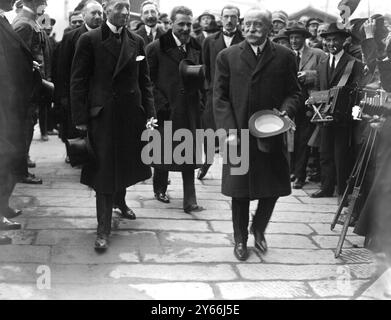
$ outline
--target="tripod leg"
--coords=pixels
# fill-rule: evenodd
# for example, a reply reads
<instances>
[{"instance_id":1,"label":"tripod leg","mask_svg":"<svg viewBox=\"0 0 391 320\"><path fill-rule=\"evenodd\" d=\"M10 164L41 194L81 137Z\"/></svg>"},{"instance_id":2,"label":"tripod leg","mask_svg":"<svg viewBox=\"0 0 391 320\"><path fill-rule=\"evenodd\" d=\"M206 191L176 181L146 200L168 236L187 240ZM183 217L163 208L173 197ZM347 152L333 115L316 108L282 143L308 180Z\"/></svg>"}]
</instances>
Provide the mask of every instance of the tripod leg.
<instances>
[{"instance_id":1,"label":"tripod leg","mask_svg":"<svg viewBox=\"0 0 391 320\"><path fill-rule=\"evenodd\" d=\"M348 212L345 219L340 237L339 238L339 239L335 253L335 258L337 258L339 257L342 250L343 245L344 241L345 240L349 225L352 214L352 210L348 210Z\"/></svg>"},{"instance_id":2,"label":"tripod leg","mask_svg":"<svg viewBox=\"0 0 391 320\"><path fill-rule=\"evenodd\" d=\"M339 205L336 213L332 222L330 229L333 230L334 230L335 227L342 212L343 207L344 207L343 205L346 201L348 197L348 194L352 186L348 185L345 190L343 197ZM351 181L352 180L354 180L354 181L351 182L353 183L355 182L355 178L354 179L352 175Z\"/></svg>"}]
</instances>

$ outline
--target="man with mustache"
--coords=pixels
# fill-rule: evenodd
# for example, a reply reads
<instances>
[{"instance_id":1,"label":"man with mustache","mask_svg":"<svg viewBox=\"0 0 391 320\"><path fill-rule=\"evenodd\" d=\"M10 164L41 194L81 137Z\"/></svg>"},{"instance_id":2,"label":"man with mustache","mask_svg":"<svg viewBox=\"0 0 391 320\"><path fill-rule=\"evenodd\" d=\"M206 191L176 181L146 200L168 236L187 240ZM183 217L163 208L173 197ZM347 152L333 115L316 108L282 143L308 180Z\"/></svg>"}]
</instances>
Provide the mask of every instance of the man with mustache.
<instances>
[{"instance_id":1,"label":"man with mustache","mask_svg":"<svg viewBox=\"0 0 391 320\"><path fill-rule=\"evenodd\" d=\"M98 224L95 249L102 252L108 248L108 239L111 232L112 214L114 208L122 218L130 220L136 219L136 215L126 204L126 188L151 177L151 169L142 162L141 153L144 145L141 141L141 135L146 127L147 120L155 116L152 88L142 39L126 28L130 13L130 0L106 0L103 5L107 19L101 26L82 35L77 43L72 65L70 91L72 114L73 122L79 130L86 131L95 155L95 161L82 166L81 183L89 186L96 191L96 208Z\"/></svg>"},{"instance_id":2,"label":"man with mustache","mask_svg":"<svg viewBox=\"0 0 391 320\"><path fill-rule=\"evenodd\" d=\"M156 41L147 46L146 50L150 69L151 79L154 85L154 95L156 108L158 116L158 123L161 128L165 125L164 121L172 124L172 132L184 128L191 131L192 137L196 137L196 129L201 127L201 106L199 89L189 92L185 87L179 73L179 66L182 60L187 59L198 66L201 62L201 48L195 39L190 36L193 15L190 9L184 6L174 7L171 14L172 28ZM155 166L153 181L154 197L159 201L166 203L170 201L166 194L167 188L167 182L169 171L178 171L182 173L184 197L183 206L185 213L199 212L204 209L197 205L194 177L194 171L197 165L193 156L193 163L178 164L174 162ZM162 141L173 138L163 136ZM162 150L162 155L167 151Z\"/></svg>"},{"instance_id":3,"label":"man with mustache","mask_svg":"<svg viewBox=\"0 0 391 320\"><path fill-rule=\"evenodd\" d=\"M0 230L16 230L21 228L21 224L8 220L18 216L23 212L16 210L9 207L9 200L19 176L24 174L26 142L24 128L33 88L33 57L31 51L22 40L15 32L5 16L5 12L12 11L15 0L0 0L0 86L1 90L0 99ZM10 244L12 239L4 236L0 236L0 244Z\"/></svg>"},{"instance_id":4,"label":"man with mustache","mask_svg":"<svg viewBox=\"0 0 391 320\"><path fill-rule=\"evenodd\" d=\"M244 40L244 38L239 28L240 9L234 6L228 5L222 9L221 18L223 26L223 30L216 33L204 40L203 49L203 60L205 67L205 71L207 90L207 96L206 107L202 114L203 128L206 129L211 129L216 130L215 120L213 114L213 87L215 71L215 63L217 55L220 51ZM197 178L201 180L204 178L213 162L213 159L206 159L205 164L200 169L198 173ZM207 143L204 144L205 149L205 153L207 156ZM218 143L216 141L216 148Z\"/></svg>"},{"instance_id":5,"label":"man with mustache","mask_svg":"<svg viewBox=\"0 0 391 320\"><path fill-rule=\"evenodd\" d=\"M245 41L221 51L217 57L213 100L215 121L217 129L223 129L228 133L230 129L238 130L237 134L230 134L227 138L228 144L235 148L241 145L241 138L240 130L249 128L249 119L257 111L278 108L281 114L293 119L300 104L301 94L297 76L298 69L295 56L292 50L273 43L268 37L272 28L272 16L269 11L257 8L252 8L244 16L244 31ZM249 140L249 151L241 153L241 158L248 157L249 169L247 173L242 175L237 175L230 173L234 165L229 163L223 165L222 186L222 193L232 198L232 215L235 245L234 254L237 259L242 261L248 258L247 242L248 238L249 210L251 200L258 200L258 207L255 213L251 228L254 234L256 249L265 254L268 248L264 234L278 198L289 195L291 191L288 149L284 136L280 135L261 141L250 135Z\"/></svg>"},{"instance_id":6,"label":"man with mustache","mask_svg":"<svg viewBox=\"0 0 391 320\"><path fill-rule=\"evenodd\" d=\"M64 35L60 45L57 63L57 70L58 70L56 82L55 97L56 107L60 116L60 132L59 136L65 144L66 139L73 139L81 136L83 134L72 124L70 100L70 89L71 67L73 58L76 48L76 44L82 34L97 28L103 23L103 10L102 6L98 1L90 0L85 5L82 11L84 22L82 26L65 34ZM69 162L68 151L67 149L66 162Z\"/></svg>"},{"instance_id":7,"label":"man with mustache","mask_svg":"<svg viewBox=\"0 0 391 320\"><path fill-rule=\"evenodd\" d=\"M141 36L144 40L145 46L157 39L158 39L165 33L158 25L158 17L159 13L158 9L157 4L152 1L148 0L142 3L140 7L141 19L145 24L137 30L136 33Z\"/></svg>"}]
</instances>

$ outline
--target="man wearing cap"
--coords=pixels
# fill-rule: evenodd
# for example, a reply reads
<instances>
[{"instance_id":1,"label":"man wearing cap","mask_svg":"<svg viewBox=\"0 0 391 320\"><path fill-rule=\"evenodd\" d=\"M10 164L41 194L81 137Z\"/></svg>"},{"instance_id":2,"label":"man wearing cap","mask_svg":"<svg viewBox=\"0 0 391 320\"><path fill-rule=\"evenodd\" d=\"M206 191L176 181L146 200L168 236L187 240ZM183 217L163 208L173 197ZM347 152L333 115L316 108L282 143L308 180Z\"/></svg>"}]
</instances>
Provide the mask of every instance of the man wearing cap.
<instances>
[{"instance_id":1,"label":"man wearing cap","mask_svg":"<svg viewBox=\"0 0 391 320\"><path fill-rule=\"evenodd\" d=\"M300 103L301 95L297 74L296 58L293 51L272 42L268 38L272 25L270 12L259 8L252 8L244 15L244 35L246 40L239 44L223 50L217 55L214 88L214 113L217 129L223 128L227 133L231 129L238 130L237 134L230 134L227 139L229 145L236 146L241 143L240 130L249 128L249 119L255 113L261 110L269 110L277 107L280 113L293 119ZM247 246L250 200L259 200L258 205L251 228L254 234L255 242L255 248L263 252L267 252L267 246L264 234L278 198L289 195L291 191L288 149L283 134L266 139L258 139L250 134L249 141L249 148L241 157L248 157L249 169L246 174L238 175L232 174L233 163L223 164L222 193L232 198L232 216L235 242L234 253L235 257L240 260L246 260L248 256Z\"/></svg>"},{"instance_id":2,"label":"man wearing cap","mask_svg":"<svg viewBox=\"0 0 391 320\"><path fill-rule=\"evenodd\" d=\"M234 6L228 5L222 9L221 17L223 25L223 30L216 33L205 39L203 46L203 60L205 67L205 72L207 91L207 99L206 106L202 116L203 126L204 130L209 128L215 130L216 128L213 113L213 87L215 71L215 63L217 55L220 51L244 40L244 38L239 28L240 9ZM207 161L199 171L197 178L202 180L205 176L212 163L213 159L206 159ZM205 154L207 154L206 146L205 142Z\"/></svg>"},{"instance_id":3,"label":"man wearing cap","mask_svg":"<svg viewBox=\"0 0 391 320\"><path fill-rule=\"evenodd\" d=\"M285 12L280 10L281 11L276 11L272 13L273 34L273 35L277 35L279 32L281 30L287 27L288 20L288 16Z\"/></svg>"},{"instance_id":4,"label":"man wearing cap","mask_svg":"<svg viewBox=\"0 0 391 320\"><path fill-rule=\"evenodd\" d=\"M60 45L57 62L57 70L59 70L56 76L55 103L59 115L60 127L60 132L59 136L65 144L66 139L73 139L81 136L84 134L75 128L72 122L70 99L70 84L72 60L76 49L76 44L82 34L86 33L101 26L103 19L103 9L101 4L94 0L90 0L84 5L82 12L84 23L81 27L64 34ZM67 151L66 162L69 162L68 153L68 149Z\"/></svg>"},{"instance_id":5,"label":"man wearing cap","mask_svg":"<svg viewBox=\"0 0 391 320\"><path fill-rule=\"evenodd\" d=\"M191 10L184 6L173 7L171 14L172 29L146 47L151 79L154 86L154 99L157 113L159 129L162 135L162 141L172 141L173 137L166 135L164 127L171 125L173 134L180 129L186 129L191 131L193 137L195 137L195 130L201 128L201 107L199 90L190 91L185 86L179 72L180 63L186 59L197 65L201 65L201 48L196 40L190 34L193 14ZM194 176L194 171L198 166L193 157L193 163L177 163L172 156L170 161L163 160L161 164L154 166L153 186L155 199L166 204L170 202L166 193L169 171L181 172L183 183L183 211L189 214L203 210L197 203ZM179 143L174 141L172 145L174 150ZM167 153L165 144L161 153Z\"/></svg>"},{"instance_id":6,"label":"man wearing cap","mask_svg":"<svg viewBox=\"0 0 391 320\"><path fill-rule=\"evenodd\" d=\"M142 3L140 7L141 19L145 24L139 28L136 33L142 37L146 47L150 43L159 38L165 33L158 25L158 19L159 11L156 3L152 1L148 0Z\"/></svg>"},{"instance_id":7,"label":"man wearing cap","mask_svg":"<svg viewBox=\"0 0 391 320\"><path fill-rule=\"evenodd\" d=\"M307 21L306 26L307 29L311 35L308 39L307 37L306 43L309 47L313 48L317 48L321 49L322 47L322 43L320 39L318 37L318 28L321 22L322 24L323 22L324 21L318 18L311 18Z\"/></svg>"},{"instance_id":8,"label":"man wearing cap","mask_svg":"<svg viewBox=\"0 0 391 320\"><path fill-rule=\"evenodd\" d=\"M306 109L304 102L308 99L310 91L316 88L317 73L316 69L321 59L328 58L322 50L308 47L305 40L311 36L310 32L300 23L295 22L285 32L289 38L292 50L295 52L299 70L298 77L302 90L302 103L296 115L295 120L296 125L295 140L294 146L295 146L293 161L294 174L296 179L293 184L293 189L300 189L304 186L306 178L306 170L309 154L309 148L307 144L314 130L314 126L310 122L310 117Z\"/></svg>"},{"instance_id":9,"label":"man wearing cap","mask_svg":"<svg viewBox=\"0 0 391 320\"><path fill-rule=\"evenodd\" d=\"M291 47L290 43L289 38L286 34L286 29L281 29L278 33L278 34L273 37L273 42L274 42L281 45L286 47L290 49L291 49Z\"/></svg>"},{"instance_id":10,"label":"man wearing cap","mask_svg":"<svg viewBox=\"0 0 391 320\"><path fill-rule=\"evenodd\" d=\"M96 204L98 225L95 249L104 250L108 248L108 239L111 229L113 207L123 219L136 220L136 215L126 204L126 188L151 177L151 170L142 162L141 153L144 145L141 141L141 135L146 127L147 119L155 118L155 112L153 100L152 86L149 76L149 69L145 56L143 40L137 35L127 30L126 27L130 12L130 5L129 0L105 0L104 7L107 19L102 26L81 35L76 45L71 71L70 93L73 122L79 130L86 131L97 160L82 167L81 183L89 186L96 191Z\"/></svg>"},{"instance_id":11,"label":"man wearing cap","mask_svg":"<svg viewBox=\"0 0 391 320\"><path fill-rule=\"evenodd\" d=\"M33 57L31 51L15 32L5 16L5 12L12 11L15 0L0 0L0 86L1 90L0 99L0 230L16 230L21 228L21 224L8 220L19 216L22 212L9 207L9 199L12 193L18 178L24 174L25 158L25 137L24 128L28 109L33 88ZM0 236L0 244L11 244L11 238Z\"/></svg>"},{"instance_id":12,"label":"man wearing cap","mask_svg":"<svg viewBox=\"0 0 391 320\"><path fill-rule=\"evenodd\" d=\"M337 183L337 194L341 198L346 188L346 182L352 169L353 139L353 124L351 120L342 120L322 125L320 131L321 140L320 149L321 181L321 185L320 190L310 195L315 198L324 197L333 197L335 186ZM343 86L355 87L361 84L363 76L363 64L343 51L343 45L346 39L351 34L345 29L339 28L336 23L331 23L326 31L321 35L325 40L326 45L329 52L328 58L321 60L318 66L318 81L320 90L328 90L336 86ZM345 84L340 84L340 80L348 78Z\"/></svg>"}]
</instances>

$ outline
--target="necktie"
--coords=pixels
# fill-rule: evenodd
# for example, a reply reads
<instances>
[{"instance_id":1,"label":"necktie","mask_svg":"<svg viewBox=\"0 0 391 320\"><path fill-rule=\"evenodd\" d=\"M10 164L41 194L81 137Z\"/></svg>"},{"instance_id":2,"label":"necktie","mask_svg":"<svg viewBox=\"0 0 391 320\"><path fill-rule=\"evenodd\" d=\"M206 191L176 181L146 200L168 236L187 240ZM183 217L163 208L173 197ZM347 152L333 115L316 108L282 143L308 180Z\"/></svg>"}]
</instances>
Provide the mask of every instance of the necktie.
<instances>
[{"instance_id":1,"label":"necktie","mask_svg":"<svg viewBox=\"0 0 391 320\"><path fill-rule=\"evenodd\" d=\"M297 51L296 58L298 69L300 66L300 62L301 60L300 53L301 52Z\"/></svg>"},{"instance_id":2,"label":"necktie","mask_svg":"<svg viewBox=\"0 0 391 320\"><path fill-rule=\"evenodd\" d=\"M121 35L118 33L113 33L114 38L118 44L121 44Z\"/></svg>"},{"instance_id":3,"label":"necktie","mask_svg":"<svg viewBox=\"0 0 391 320\"><path fill-rule=\"evenodd\" d=\"M335 57L333 54L332 58L332 62L330 67L329 65L329 81L331 81L331 79L335 70Z\"/></svg>"},{"instance_id":4,"label":"necktie","mask_svg":"<svg viewBox=\"0 0 391 320\"><path fill-rule=\"evenodd\" d=\"M180 45L182 46L178 46L178 48L182 56L182 59L185 59L187 57L187 53L185 49L185 45Z\"/></svg>"},{"instance_id":5,"label":"necktie","mask_svg":"<svg viewBox=\"0 0 391 320\"><path fill-rule=\"evenodd\" d=\"M147 34L148 42L149 43L153 42L154 38L153 39L153 34L152 29L148 35Z\"/></svg>"},{"instance_id":6,"label":"necktie","mask_svg":"<svg viewBox=\"0 0 391 320\"><path fill-rule=\"evenodd\" d=\"M261 56L261 51L259 47L257 47L257 55L256 56L258 62Z\"/></svg>"}]
</instances>

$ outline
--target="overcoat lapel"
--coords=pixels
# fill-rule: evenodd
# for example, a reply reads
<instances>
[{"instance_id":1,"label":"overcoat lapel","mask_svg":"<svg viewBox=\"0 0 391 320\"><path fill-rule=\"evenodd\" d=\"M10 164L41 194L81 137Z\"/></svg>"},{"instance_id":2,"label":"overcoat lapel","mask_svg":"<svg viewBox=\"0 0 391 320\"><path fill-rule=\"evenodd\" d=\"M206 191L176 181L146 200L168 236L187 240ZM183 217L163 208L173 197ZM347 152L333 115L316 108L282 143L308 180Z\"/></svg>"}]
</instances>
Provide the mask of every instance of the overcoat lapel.
<instances>
[{"instance_id":1,"label":"overcoat lapel","mask_svg":"<svg viewBox=\"0 0 391 320\"><path fill-rule=\"evenodd\" d=\"M122 36L122 43L120 55L117 63L113 78L115 78L127 64L132 57L134 56L136 49L136 42L128 36L130 35L128 33L125 29Z\"/></svg>"},{"instance_id":2,"label":"overcoat lapel","mask_svg":"<svg viewBox=\"0 0 391 320\"><path fill-rule=\"evenodd\" d=\"M23 50L26 55L31 59L32 59L32 55L31 51L17 33L13 30L11 25L4 19L0 19L0 23L4 26L4 28L9 35L19 43Z\"/></svg>"},{"instance_id":3,"label":"overcoat lapel","mask_svg":"<svg viewBox=\"0 0 391 320\"><path fill-rule=\"evenodd\" d=\"M254 70L257 64L256 58L250 46L246 41L242 41L239 45L242 50L242 51L240 55L241 60L247 65L251 73Z\"/></svg>"},{"instance_id":4,"label":"overcoat lapel","mask_svg":"<svg viewBox=\"0 0 391 320\"><path fill-rule=\"evenodd\" d=\"M267 42L264 49L263 53L261 54L261 58L256 67L254 71L253 76L254 76L259 72L274 58L275 54L275 49L274 45L269 41L271 40L266 40ZM255 57L253 53L254 59Z\"/></svg>"},{"instance_id":5,"label":"overcoat lapel","mask_svg":"<svg viewBox=\"0 0 391 320\"><path fill-rule=\"evenodd\" d=\"M330 81L329 80L329 84L333 83L333 82L336 78L340 78L342 75L345 69L346 65L348 61L348 57L346 53L344 53L341 58L334 72Z\"/></svg>"},{"instance_id":6,"label":"overcoat lapel","mask_svg":"<svg viewBox=\"0 0 391 320\"><path fill-rule=\"evenodd\" d=\"M304 48L302 58L301 58L299 70L302 71L307 63L309 61L313 54L305 44Z\"/></svg>"}]
</instances>

